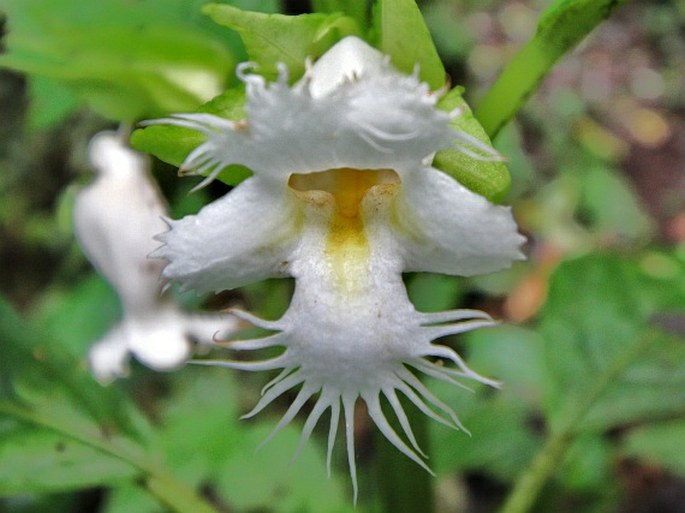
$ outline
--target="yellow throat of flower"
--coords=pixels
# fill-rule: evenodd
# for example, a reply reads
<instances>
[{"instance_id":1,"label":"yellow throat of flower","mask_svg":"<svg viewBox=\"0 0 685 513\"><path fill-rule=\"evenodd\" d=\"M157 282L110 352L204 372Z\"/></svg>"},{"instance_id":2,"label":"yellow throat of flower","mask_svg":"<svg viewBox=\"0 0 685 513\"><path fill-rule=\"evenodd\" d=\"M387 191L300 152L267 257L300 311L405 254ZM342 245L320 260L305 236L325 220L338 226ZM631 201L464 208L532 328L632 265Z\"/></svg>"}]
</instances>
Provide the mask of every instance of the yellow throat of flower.
<instances>
[{"instance_id":1,"label":"yellow throat of flower","mask_svg":"<svg viewBox=\"0 0 685 513\"><path fill-rule=\"evenodd\" d=\"M332 215L330 216L328 233L325 243L325 257L331 269L336 288L348 295L362 290L364 285L368 281L370 249L364 223L364 214L362 210L362 203L368 192L373 188L375 192L381 192L389 198L393 196L399 186L400 180L396 172L389 169L376 169L364 170L348 168L339 168L308 174L294 174L290 177L289 186L303 200L321 207L332 205ZM327 193L323 202L321 192Z\"/></svg>"}]
</instances>

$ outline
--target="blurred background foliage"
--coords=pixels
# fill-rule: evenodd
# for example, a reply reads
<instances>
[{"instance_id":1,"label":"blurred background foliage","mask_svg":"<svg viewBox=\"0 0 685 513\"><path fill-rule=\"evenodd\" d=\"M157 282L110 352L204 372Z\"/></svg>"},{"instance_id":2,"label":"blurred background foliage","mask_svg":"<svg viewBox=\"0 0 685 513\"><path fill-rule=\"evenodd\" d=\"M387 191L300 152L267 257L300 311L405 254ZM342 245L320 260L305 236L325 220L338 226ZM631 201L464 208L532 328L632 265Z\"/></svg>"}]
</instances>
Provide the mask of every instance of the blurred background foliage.
<instances>
[{"instance_id":1,"label":"blurred background foliage","mask_svg":"<svg viewBox=\"0 0 685 513\"><path fill-rule=\"evenodd\" d=\"M426 383L458 412L472 437L428 425L435 512L497 512L511 489L519 490L532 461L553 466L533 508L534 512L667 513L685 510L685 116L685 0L630 1L555 67L517 116L499 134L494 144L507 158L513 182L507 198L528 240L528 260L505 272L465 280L428 274L406 276L411 296L420 311L457 307L482 308L504 321L498 328L478 331L452 341L478 372L503 380L504 390L457 393L434 382ZM156 374L134 364L131 378L103 388L90 378L84 361L87 348L119 318L119 302L110 287L95 274L74 242L69 214L75 185L91 178L84 152L90 136L116 119L137 120L173 110L193 110L233 82L232 67L247 57L238 37L201 14L198 0L109 0L105 2L0 0L5 54L0 62L0 89L0 347L0 513L151 512L171 510L153 497L184 502L196 491L221 512L340 512L352 510L342 452L335 451L337 471L327 480L320 439L314 440L293 465L288 463L299 434L293 425L257 453L253 450L277 417L238 422L265 382L261 376L187 367L172 374ZM534 33L540 13L550 3L542 0L432 0L419 3L453 85L464 85L467 102L477 107L502 68ZM288 305L291 282L274 280L208 298L178 296L187 308L221 309L238 303L268 318L277 318ZM357 512L394 511L377 491L388 463L360 404L358 434L363 493ZM154 171L175 217L191 213L230 188L219 182L188 196L195 179L178 179L174 167L157 161ZM305 12L308 2L240 1L232 5L265 12ZM368 22L364 1L350 0L347 12L362 24ZM324 11L336 2L317 1L313 5Z\"/></svg>"}]
</instances>

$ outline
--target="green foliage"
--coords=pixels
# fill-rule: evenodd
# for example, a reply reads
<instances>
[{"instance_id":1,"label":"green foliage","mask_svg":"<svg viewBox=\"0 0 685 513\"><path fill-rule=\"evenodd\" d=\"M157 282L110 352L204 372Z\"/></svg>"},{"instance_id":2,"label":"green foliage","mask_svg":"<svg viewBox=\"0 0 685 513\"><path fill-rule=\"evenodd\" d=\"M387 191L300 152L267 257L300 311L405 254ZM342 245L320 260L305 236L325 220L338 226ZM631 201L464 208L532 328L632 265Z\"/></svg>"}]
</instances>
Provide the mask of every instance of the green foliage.
<instances>
[{"instance_id":1,"label":"green foliage","mask_svg":"<svg viewBox=\"0 0 685 513\"><path fill-rule=\"evenodd\" d=\"M569 448L562 462L560 469L560 478L565 488L574 492L596 492L605 487L607 482L611 477L614 452L609 440L601 434L595 433L584 433L576 438Z\"/></svg>"},{"instance_id":2,"label":"green foliage","mask_svg":"<svg viewBox=\"0 0 685 513\"><path fill-rule=\"evenodd\" d=\"M518 212L540 248L562 247L561 264L551 272L548 301L526 327L502 326L451 338L475 370L504 382L501 392L476 385L473 395L427 379L427 385L457 412L472 436L412 420L420 439L429 437L430 465L441 475L475 471L515 486L502 512L522 513L531 509L549 478L556 478L538 509L553 512L569 493L585 497L605 497L614 492L616 457L632 456L685 476L682 451L672 450L685 444L685 345L660 327L658 319L685 311L685 260L683 250L643 249L656 229L608 151L596 159L569 141L566 127L546 136L555 174L543 187L520 152L514 156L515 187L503 162L477 161L452 150L437 152L433 165L492 201L529 192ZM275 420L238 421L239 414L256 401L259 378L191 366L170 375L153 375L135 366L132 379L103 388L90 377L84 357L90 344L104 334L120 315L114 292L100 278L89 277L71 284L46 287L45 295L28 306L28 320L0 300L0 496L36 496L32 511L74 512L79 506L66 494L59 498L42 494L105 486L104 513L214 512L218 510L293 512L350 512L350 487L342 468L327 480L318 433L291 467L288 462L299 439L299 426L290 426L255 454L255 448L275 424ZM343 36L353 33L371 41L402 71L411 74L418 63L420 75L435 91L445 86L445 71L414 0L367 0L313 0L314 14L293 17L266 14L277 10L276 2L251 0L206 6L202 15L203 0L138 0L134 10L128 0L4 0L10 30L0 64L29 73L32 127L50 127L83 100L111 119L128 120L195 110L238 121L245 116L245 90L236 84L214 97L229 82L234 63L248 58L259 63L258 72L274 80L277 61L287 64L292 82L302 77L305 57L316 58ZM457 87L440 99L440 109L464 111L451 125L487 143L518 110L555 63L622 1L558 0L540 18L536 34L506 68L473 116ZM473 283L436 275L407 276L409 295L419 311L457 308L465 298L497 312L499 301L486 298L509 290L514 273L479 279L479 294L470 294ZM132 145L177 166L203 141L203 134L179 127L152 126L133 132ZM250 285L226 302L242 301L248 309L272 320L285 312L292 290L291 282L280 280ZM428 479L404 472L378 443L367 454L364 437L359 447L360 472L367 472L369 454L380 458L382 495L400 485L410 495ZM20 232L21 237L55 241L55 229L42 218ZM23 197L14 191L6 193L5 217L12 226ZM242 166L228 166L219 177L233 186L251 174ZM579 115L580 100L559 106L570 117ZM507 156L521 141L512 131L504 142ZM451 42L463 48L466 33ZM7 182L8 164L2 160L2 174ZM207 489L212 504L196 492ZM592 512L606 506L597 499ZM538 187L523 186L521 176ZM530 272L523 263L516 272ZM196 86L201 77L209 86Z\"/></svg>"},{"instance_id":3,"label":"green foliage","mask_svg":"<svg viewBox=\"0 0 685 513\"><path fill-rule=\"evenodd\" d=\"M430 425L431 433L431 442L433 449L432 464L438 475L469 471L484 472L504 482L513 481L520 471L535 453L538 446L538 439L527 425L529 410L523 405L500 398L488 399L487 394L468 395L461 394L463 397L449 401L472 436L450 430L439 425ZM444 389L442 396L457 395ZM431 388L439 393L441 387L434 384Z\"/></svg>"},{"instance_id":4,"label":"green foliage","mask_svg":"<svg viewBox=\"0 0 685 513\"><path fill-rule=\"evenodd\" d=\"M659 312L685 308L685 287L671 287L672 280L647 276L636 262L611 255L595 255L563 264L554 274L541 324L541 332L547 341L547 365L549 372L546 403L549 418L554 427L573 421L573 430L587 429L600 430L623 424L685 411L685 394L681 385L685 371L685 348L649 325L650 318Z\"/></svg>"},{"instance_id":5,"label":"green foliage","mask_svg":"<svg viewBox=\"0 0 685 513\"><path fill-rule=\"evenodd\" d=\"M536 89L555 63L564 55L571 50L600 23L610 15L616 7L622 4L626 0L556 0L540 17L535 35L509 62L495 83L489 90L475 110L475 116L481 123L489 136L494 138L500 130L521 108L527 99Z\"/></svg>"},{"instance_id":6,"label":"green foliage","mask_svg":"<svg viewBox=\"0 0 685 513\"><path fill-rule=\"evenodd\" d=\"M67 350L73 356L77 358L85 354L92 342L102 336L121 316L121 308L115 292L105 280L94 274L66 291L55 291L45 296L41 304L35 307L33 318L36 324L41 327L42 331L49 334L53 344L57 344L62 350Z\"/></svg>"},{"instance_id":7,"label":"green foliage","mask_svg":"<svg viewBox=\"0 0 685 513\"><path fill-rule=\"evenodd\" d=\"M176 166L180 166L190 152L204 141L205 136L199 132L191 129L181 127L165 125L156 125L135 130L131 137L131 144L137 150L151 154L164 161ZM236 121L245 118L244 110L246 99L244 87L236 87L225 91L199 108L199 112L212 114ZM241 165L230 165L223 170L218 177L221 181L234 186L251 175L251 171Z\"/></svg>"},{"instance_id":8,"label":"green foliage","mask_svg":"<svg viewBox=\"0 0 685 513\"><path fill-rule=\"evenodd\" d=\"M442 397L449 397L449 402L472 435L465 436L435 424L431 425L436 472L443 473L471 470L486 472L504 481L512 481L533 455L539 443L539 435L534 432L530 420L540 403L540 391L544 382L544 342L534 331L507 326L472 332L467 336L469 365L478 372L501 380L504 384L503 389L495 394L483 387L477 387L476 394L454 393L444 384L432 384L432 389Z\"/></svg>"},{"instance_id":9,"label":"green foliage","mask_svg":"<svg viewBox=\"0 0 685 513\"><path fill-rule=\"evenodd\" d=\"M67 334L49 338L40 336L5 303L0 303L0 330L4 352L0 367L3 383L0 407L0 496L19 493L57 491L104 485L119 488L111 495L106 511L159 511L159 504L133 487L135 481L142 480L149 493L180 511L212 511L185 487L213 483L222 499L239 508L260 508L269 506L278 498L277 512L315 511L330 512L348 511L346 493L337 479L327 479L322 455L313 442L306 447L293 467L288 471L288 461L299 439L299 429L290 426L257 455L254 450L272 427L269 421L253 426L238 420L241 407L236 401L240 394L231 374L223 370L189 368L179 373L173 391L173 399L160 405L158 427L150 427L127 396L116 387L101 387L66 346L73 344ZM47 328L61 324L77 339L98 332L83 320L88 312L98 323L106 322L92 310L103 307L97 298L108 292L97 279L64 298L55 297L43 310L43 326Z\"/></svg>"},{"instance_id":10,"label":"green foliage","mask_svg":"<svg viewBox=\"0 0 685 513\"><path fill-rule=\"evenodd\" d=\"M334 512L346 511L346 491L339 479L327 479L322 453L313 442L306 447L296 461L290 463L299 439L299 428L292 426L287 428L264 447L257 450L259 444L273 428L274 420L268 419L257 422L239 420L241 405L237 402L241 395L233 374L223 369L188 368L180 372L173 400L164 406L159 437L168 465L188 483L213 483L222 499L241 511L277 506L273 511L286 513L299 511ZM203 450L197 450L200 443Z\"/></svg>"},{"instance_id":11,"label":"green foliage","mask_svg":"<svg viewBox=\"0 0 685 513\"><path fill-rule=\"evenodd\" d=\"M52 79L44 76L37 75L31 77L29 81L30 93L32 101L30 106L29 119L28 123L30 128L35 129L48 128L61 120L69 114L78 104L78 100L67 86L63 85L59 80Z\"/></svg>"},{"instance_id":12,"label":"green foliage","mask_svg":"<svg viewBox=\"0 0 685 513\"><path fill-rule=\"evenodd\" d=\"M3 377L2 400L19 404L27 416L37 407L53 411L57 417L67 418L78 410L80 416L92 419L109 431L126 433L132 436L138 436L138 428L125 413L126 405L131 405L116 388L103 389L95 382L86 368L72 353L63 349L60 344L52 343L53 338L37 331L17 314L3 299L0 303L0 338L3 342L3 357L0 361L0 373Z\"/></svg>"},{"instance_id":13,"label":"green foliage","mask_svg":"<svg viewBox=\"0 0 685 513\"><path fill-rule=\"evenodd\" d=\"M548 299L540 318L540 332L545 340L545 381L544 412L550 433L527 470L520 477L501 511L505 513L526 512L532 507L545 482L560 470L568 487L582 489L605 483L608 464L608 446L598 435L616 427L685 413L685 396L682 385L685 372L685 347L649 323L650 319L659 312L685 309L685 289L681 278L685 262L678 261L674 276L653 276L638 259L598 253L562 263L552 276ZM591 449L573 449L587 443ZM558 469L565 459L566 466Z\"/></svg>"},{"instance_id":14,"label":"green foliage","mask_svg":"<svg viewBox=\"0 0 685 513\"><path fill-rule=\"evenodd\" d=\"M0 496L28 492L43 492L58 491L103 485L114 485L134 479L140 474L135 468L117 458L102 453L94 448L74 440L68 436L45 429L28 428L22 426L3 435L0 445Z\"/></svg>"},{"instance_id":15,"label":"green foliage","mask_svg":"<svg viewBox=\"0 0 685 513\"><path fill-rule=\"evenodd\" d=\"M503 162L490 160L476 160L457 149L446 149L436 153L433 164L437 168L445 172L473 191L484 196L494 202L501 201L508 191L511 184L511 178L509 172ZM446 111L461 110L462 114L451 121L451 126L474 137L483 143L491 144L490 140L462 97L463 90L457 87L453 89L439 101L438 107Z\"/></svg>"},{"instance_id":16,"label":"green foliage","mask_svg":"<svg viewBox=\"0 0 685 513\"><path fill-rule=\"evenodd\" d=\"M111 0L95 3L78 0L63 0L52 2L36 0L6 0L4 9L8 17L9 31L6 41L7 53L0 57L0 65L50 79L61 84L73 95L85 101L103 115L115 120L130 121L171 111L191 110L220 91L235 64L231 51L222 39L211 33L192 14L192 8L197 8L199 2L186 3L179 0L164 3L157 0L142 1L133 10L124 0ZM57 100L42 95L45 113L35 112L34 118L39 125L64 115Z\"/></svg>"},{"instance_id":17,"label":"green foliage","mask_svg":"<svg viewBox=\"0 0 685 513\"><path fill-rule=\"evenodd\" d=\"M649 463L661 466L681 476L685 476L685 455L680 448L685 447L685 422L681 419L641 427L629 433L625 440L623 450L625 455L639 458Z\"/></svg>"},{"instance_id":18,"label":"green foliage","mask_svg":"<svg viewBox=\"0 0 685 513\"><path fill-rule=\"evenodd\" d=\"M411 300L418 310L422 311L429 312L451 309L455 307L462 293L462 288L459 282L455 279L451 277L434 274L422 273L412 275L407 284L408 293Z\"/></svg>"},{"instance_id":19,"label":"green foliage","mask_svg":"<svg viewBox=\"0 0 685 513\"><path fill-rule=\"evenodd\" d=\"M373 15L373 26L375 31L376 47L384 53L391 56L391 62L401 71L408 74L412 73L418 65L420 78L429 84L432 89L439 89L445 85L446 77L445 71L422 15L414 0L378 0L374 6Z\"/></svg>"},{"instance_id":20,"label":"green foliage","mask_svg":"<svg viewBox=\"0 0 685 513\"><path fill-rule=\"evenodd\" d=\"M3 378L3 387L0 391L0 420L14 420L3 434L0 444L0 468L8 470L0 475L0 494L66 489L117 482L138 476L141 469L115 454L119 450L125 452L144 440L146 429L142 418L131 414L134 410L129 400L116 389L102 389L78 360L49 338L35 331L3 301L0 305L0 337L3 341L3 357L0 363L0 374Z\"/></svg>"},{"instance_id":21,"label":"green foliage","mask_svg":"<svg viewBox=\"0 0 685 513\"><path fill-rule=\"evenodd\" d=\"M431 388L442 397L447 397L464 424L474 434L471 438L459 436L439 425L431 425L435 469L440 473L471 470L481 471L505 481L515 480L527 463L537 456L528 473L519 481L512 498L503 511L526 511L535 499L542 481L536 483L537 476L557 473L566 489L595 494L601 492L610 476L615 449L603 435L612 428L685 414L685 347L649 322L658 312L685 311L684 261L670 257L668 273L654 272L652 257L628 258L613 254L596 254L563 263L553 274L547 303L540 315L540 331L505 326L471 333L466 337L470 366L479 372L502 380L505 388L495 395L479 386L475 395L451 394L447 385L432 383ZM683 434L678 422L672 427L645 427L628 436L625 452L640 455L680 472L677 456L667 457L665 447L674 447L674 439ZM544 415L539 421L541 428L536 432L531 421L542 408ZM547 442L541 442L545 423L550 431ZM660 436L669 441L660 446Z\"/></svg>"},{"instance_id":22,"label":"green foliage","mask_svg":"<svg viewBox=\"0 0 685 513\"><path fill-rule=\"evenodd\" d=\"M299 440L299 429L293 427L286 429L264 447L255 452L255 447L269 434L272 426L262 424L254 426L245 426L243 441L235 455L221 467L218 480L220 488L226 491L227 496L237 508L245 510L270 507L274 512L293 513L304 511L330 513L354 512L349 500L349 489L341 487L340 474L336 479L328 480L323 459L323 448L314 446L315 441L305 448L295 461L291 463L293 452Z\"/></svg>"},{"instance_id":23,"label":"green foliage","mask_svg":"<svg viewBox=\"0 0 685 513\"><path fill-rule=\"evenodd\" d=\"M333 13L338 12L342 13L354 19L362 30L368 29L370 10L370 0L312 0L312 6L315 12Z\"/></svg>"},{"instance_id":24,"label":"green foliage","mask_svg":"<svg viewBox=\"0 0 685 513\"><path fill-rule=\"evenodd\" d=\"M338 13L332 14L307 14L294 17L277 14L266 14L241 10L226 4L208 4L202 10L216 22L238 32L242 39L250 60L258 64L258 72L271 80L277 77L277 64L282 63L287 67L291 81L303 76L305 59L318 57L344 36L357 34L359 29L354 19Z\"/></svg>"},{"instance_id":25,"label":"green foliage","mask_svg":"<svg viewBox=\"0 0 685 513\"><path fill-rule=\"evenodd\" d=\"M635 240L645 239L652 234L654 227L652 221L638 202L634 192L625 181L613 170L595 163L577 171L581 173L580 182L580 209L588 216L588 221L597 232Z\"/></svg>"}]
</instances>

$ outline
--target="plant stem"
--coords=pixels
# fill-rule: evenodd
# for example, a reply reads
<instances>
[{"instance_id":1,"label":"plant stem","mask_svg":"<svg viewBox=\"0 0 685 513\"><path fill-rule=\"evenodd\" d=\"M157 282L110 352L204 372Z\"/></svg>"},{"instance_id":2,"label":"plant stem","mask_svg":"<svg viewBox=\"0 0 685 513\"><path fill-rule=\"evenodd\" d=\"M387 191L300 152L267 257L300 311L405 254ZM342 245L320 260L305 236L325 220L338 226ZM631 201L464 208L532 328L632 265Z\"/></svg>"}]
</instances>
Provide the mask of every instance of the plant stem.
<instances>
[{"instance_id":1,"label":"plant stem","mask_svg":"<svg viewBox=\"0 0 685 513\"><path fill-rule=\"evenodd\" d=\"M559 433L549 437L541 449L536 455L527 471L523 474L514 487L500 513L525 513L532 507L545 483L556 469L570 443L572 437L565 433Z\"/></svg>"},{"instance_id":2,"label":"plant stem","mask_svg":"<svg viewBox=\"0 0 685 513\"><path fill-rule=\"evenodd\" d=\"M177 479L176 477L164 471L157 471L156 473L149 475L144 484L145 488L162 503L177 513L218 513L217 509L203 498L196 491Z\"/></svg>"},{"instance_id":3,"label":"plant stem","mask_svg":"<svg viewBox=\"0 0 685 513\"><path fill-rule=\"evenodd\" d=\"M3 400L0 404L0 414L6 414L25 422L49 429L121 460L142 472L143 486L159 501L176 513L220 513L217 509L198 494L195 490L179 480L158 464L147 457L142 448L125 439L106 436L94 429L88 429L81 425L72 425L38 412Z\"/></svg>"},{"instance_id":4,"label":"plant stem","mask_svg":"<svg viewBox=\"0 0 685 513\"><path fill-rule=\"evenodd\" d=\"M521 476L514 486L500 513L527 513L534 504L542 488L557 469L574 437L584 416L596 401L610 385L614 383L624 370L657 339L656 333L652 332L638 339L632 344L627 345L625 349L591 384L586 390L582 390L569 399L565 408L559 416L559 420L553 428L548 438L527 469Z\"/></svg>"},{"instance_id":5,"label":"plant stem","mask_svg":"<svg viewBox=\"0 0 685 513\"><path fill-rule=\"evenodd\" d=\"M564 2L554 2L540 17L536 33L509 62L473 113L491 138L495 137L502 127L520 110L531 94L536 91L540 83L548 74L556 62L568 52L619 6L626 0L573 0Z\"/></svg>"}]
</instances>

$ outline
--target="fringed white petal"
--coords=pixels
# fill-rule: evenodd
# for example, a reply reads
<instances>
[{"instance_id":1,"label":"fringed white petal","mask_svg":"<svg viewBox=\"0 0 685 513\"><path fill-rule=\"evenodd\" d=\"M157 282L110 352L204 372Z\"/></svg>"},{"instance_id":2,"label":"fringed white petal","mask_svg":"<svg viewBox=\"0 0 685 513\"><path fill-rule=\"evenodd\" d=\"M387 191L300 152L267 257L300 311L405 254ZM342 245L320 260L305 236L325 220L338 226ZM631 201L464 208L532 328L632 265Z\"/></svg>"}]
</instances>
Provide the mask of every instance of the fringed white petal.
<instances>
[{"instance_id":1,"label":"fringed white petal","mask_svg":"<svg viewBox=\"0 0 685 513\"><path fill-rule=\"evenodd\" d=\"M428 456L419 446L408 419L394 389L392 388L384 388L383 392L391 406L401 426L406 437L411 442L413 449L424 458L428 459Z\"/></svg>"},{"instance_id":2,"label":"fringed white petal","mask_svg":"<svg viewBox=\"0 0 685 513\"><path fill-rule=\"evenodd\" d=\"M434 108L437 98L416 77L399 74L378 51L350 36L335 46L331 55L324 56L309 71L299 84L292 88L288 85L286 70L281 69L277 82L267 83L259 76L243 75L247 90L246 121L236 123L208 114L178 114L164 119L149 121L144 124L170 124L194 129L207 135L206 141L192 152L183 164L183 169L194 169L213 177L228 164L242 164L261 176L275 178L284 184L292 173L310 173L338 167L349 167L366 169L399 168L411 163L418 165L424 157L453 144L460 136L449 127L450 115ZM345 65L338 69L336 54L346 54Z\"/></svg>"},{"instance_id":3,"label":"fringed white petal","mask_svg":"<svg viewBox=\"0 0 685 513\"><path fill-rule=\"evenodd\" d=\"M397 222L399 226L398 235L405 239L405 270L424 271L466 276L493 272L510 266L512 261L524 259L519 247L525 240L518 232L509 208L493 205L484 198L470 191L443 173L432 168L426 168L410 173L401 173L403 186L397 200Z\"/></svg>"},{"instance_id":4,"label":"fringed white petal","mask_svg":"<svg viewBox=\"0 0 685 513\"><path fill-rule=\"evenodd\" d=\"M339 403L340 398L329 390L322 393L319 397L306 420L303 427L301 437L297 448L292 459L295 460L301 452L308 441L321 416L322 416L326 409L333 407L333 403L334 401ZM328 466L330 475L330 465L328 465Z\"/></svg>"},{"instance_id":5,"label":"fringed white petal","mask_svg":"<svg viewBox=\"0 0 685 513\"><path fill-rule=\"evenodd\" d=\"M356 395L344 394L342 397L345 427L346 444L347 460L353 487L353 502L356 504L358 497L358 483L357 479L354 430Z\"/></svg>"},{"instance_id":6,"label":"fringed white petal","mask_svg":"<svg viewBox=\"0 0 685 513\"><path fill-rule=\"evenodd\" d=\"M172 222L171 229L157 236L158 240L164 244L151 255L170 261L163 273L164 277L181 283L184 289L194 289L200 293L229 289L266 278L287 275L287 258L296 240L298 216L285 184L278 184L256 177L250 177L225 197L205 207L197 214Z\"/></svg>"},{"instance_id":7,"label":"fringed white petal","mask_svg":"<svg viewBox=\"0 0 685 513\"><path fill-rule=\"evenodd\" d=\"M316 386L311 385L305 381L302 387L286 412L273 430L260 444L258 448L265 444L290 423L299 412L307 401L316 393L320 390Z\"/></svg>"},{"instance_id":8,"label":"fringed white petal","mask_svg":"<svg viewBox=\"0 0 685 513\"><path fill-rule=\"evenodd\" d=\"M241 417L244 419L250 418L257 414L270 404L272 402L286 392L305 381L306 377L303 373L296 371L269 389L261 398L255 407L249 412Z\"/></svg>"},{"instance_id":9,"label":"fringed white petal","mask_svg":"<svg viewBox=\"0 0 685 513\"><path fill-rule=\"evenodd\" d=\"M264 387L262 399L244 417L253 417L284 394L299 386L300 390L268 439L292 421L308 400L319 392L319 397L305 422L297 454L327 409L331 409L327 457L330 466L330 455L336 436L341 401L345 419L347 456L355 497L357 492L354 446L354 405L359 396L366 402L369 414L385 437L404 454L430 472L397 394L401 392L421 411L437 421L458 429L464 429L455 413L431 392L406 366L411 366L429 376L466 388L459 378L489 384L497 383L472 371L454 350L432 343L432 337L437 334L461 332L494 323L487 314L473 310L458 310L425 314L416 312L408 299L395 260L393 242L389 227L383 228L370 219L366 231L372 250L360 268L363 276L350 288L336 280L334 257L326 245L326 234L309 216L317 213L305 212L305 229L294 255L308 254L308 258L297 259L293 270L296 276L296 290L289 309L280 320L266 322L242 312L241 317L278 332L262 339L230 342L222 345L230 350L243 351L282 347L285 351L276 358L262 361L225 361L197 362L246 370L260 370L279 367L284 370ZM402 436L395 431L380 407L380 394L386 397L402 429ZM440 357L456 365L455 374L443 373L441 367L430 361L430 357ZM340 250L349 258L360 255L350 248Z\"/></svg>"},{"instance_id":10,"label":"fringed white petal","mask_svg":"<svg viewBox=\"0 0 685 513\"><path fill-rule=\"evenodd\" d=\"M386 439L401 452L432 475L436 475L416 453L415 451L408 447L404 441L399 437L392 427L383 413L380 405L379 396L375 392L362 395L367 405L369 415Z\"/></svg>"}]
</instances>

